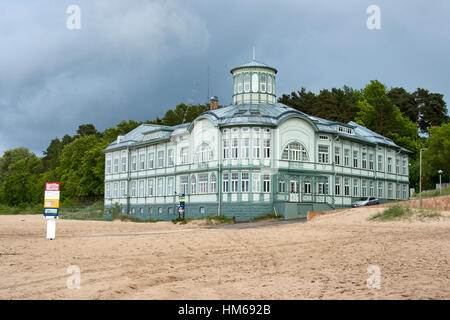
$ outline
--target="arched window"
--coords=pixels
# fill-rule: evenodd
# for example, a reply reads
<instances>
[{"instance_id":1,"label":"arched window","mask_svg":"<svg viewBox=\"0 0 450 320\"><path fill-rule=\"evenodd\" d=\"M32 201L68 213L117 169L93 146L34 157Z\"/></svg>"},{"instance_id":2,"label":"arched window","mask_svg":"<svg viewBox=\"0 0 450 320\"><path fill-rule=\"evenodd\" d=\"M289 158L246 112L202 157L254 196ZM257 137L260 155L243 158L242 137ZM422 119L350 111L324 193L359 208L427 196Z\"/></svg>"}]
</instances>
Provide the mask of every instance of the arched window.
<instances>
[{"instance_id":1,"label":"arched window","mask_svg":"<svg viewBox=\"0 0 450 320\"><path fill-rule=\"evenodd\" d=\"M272 93L272 76L269 75L268 78L268 93Z\"/></svg>"},{"instance_id":2,"label":"arched window","mask_svg":"<svg viewBox=\"0 0 450 320\"><path fill-rule=\"evenodd\" d=\"M195 155L197 163L198 162L205 162L212 161L213 159L213 152L212 150L207 143L202 143L197 149L196 155Z\"/></svg>"},{"instance_id":3,"label":"arched window","mask_svg":"<svg viewBox=\"0 0 450 320\"><path fill-rule=\"evenodd\" d=\"M196 178L193 174L191 177L191 194L196 194Z\"/></svg>"},{"instance_id":4,"label":"arched window","mask_svg":"<svg viewBox=\"0 0 450 320\"><path fill-rule=\"evenodd\" d=\"M307 151L305 147L299 143L297 142L290 142L284 149L282 155L282 159L284 160L297 161L309 161L309 159Z\"/></svg>"},{"instance_id":5,"label":"arched window","mask_svg":"<svg viewBox=\"0 0 450 320\"><path fill-rule=\"evenodd\" d=\"M250 92L250 75L249 73L245 73L244 78L244 92Z\"/></svg>"},{"instance_id":6,"label":"arched window","mask_svg":"<svg viewBox=\"0 0 450 320\"><path fill-rule=\"evenodd\" d=\"M266 92L266 74L262 73L264 74L261 74L261 92L264 93Z\"/></svg>"},{"instance_id":7,"label":"arched window","mask_svg":"<svg viewBox=\"0 0 450 320\"><path fill-rule=\"evenodd\" d=\"M234 94L238 93L237 92L237 84L238 86L237 76L234 76Z\"/></svg>"},{"instance_id":8,"label":"arched window","mask_svg":"<svg viewBox=\"0 0 450 320\"><path fill-rule=\"evenodd\" d=\"M242 84L242 76L240 73L237 78L237 83L238 93L242 93L243 90L241 89L243 89Z\"/></svg>"},{"instance_id":9,"label":"arched window","mask_svg":"<svg viewBox=\"0 0 450 320\"><path fill-rule=\"evenodd\" d=\"M258 92L259 84L258 78L258 74L257 73L253 73L252 78L252 92Z\"/></svg>"}]
</instances>

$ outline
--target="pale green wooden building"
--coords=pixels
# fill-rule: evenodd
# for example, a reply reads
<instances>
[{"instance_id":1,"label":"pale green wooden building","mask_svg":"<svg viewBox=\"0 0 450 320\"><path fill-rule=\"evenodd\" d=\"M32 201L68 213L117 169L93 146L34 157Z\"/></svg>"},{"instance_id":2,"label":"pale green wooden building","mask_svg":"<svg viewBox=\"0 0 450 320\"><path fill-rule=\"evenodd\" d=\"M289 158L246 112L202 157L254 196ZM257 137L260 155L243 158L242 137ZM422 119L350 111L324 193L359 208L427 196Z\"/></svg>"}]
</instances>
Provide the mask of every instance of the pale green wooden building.
<instances>
[{"instance_id":1,"label":"pale green wooden building","mask_svg":"<svg viewBox=\"0 0 450 320\"><path fill-rule=\"evenodd\" d=\"M211 109L202 114L192 122L172 127L143 124L124 136L120 136L105 149L105 209L118 204L124 214L131 214L142 219L168 220L178 217L178 195L184 193L186 197L186 216L195 218L207 215L223 215L242 220L276 212L287 218L304 217L308 211L348 207L358 198L368 196L377 197L381 202L408 198L409 182L408 150L399 147L389 139L375 133L353 122L339 123L311 116L276 102L276 69L259 62L253 61L231 70L233 81L233 104L224 108L216 109L217 99L212 99Z\"/></svg>"}]
</instances>

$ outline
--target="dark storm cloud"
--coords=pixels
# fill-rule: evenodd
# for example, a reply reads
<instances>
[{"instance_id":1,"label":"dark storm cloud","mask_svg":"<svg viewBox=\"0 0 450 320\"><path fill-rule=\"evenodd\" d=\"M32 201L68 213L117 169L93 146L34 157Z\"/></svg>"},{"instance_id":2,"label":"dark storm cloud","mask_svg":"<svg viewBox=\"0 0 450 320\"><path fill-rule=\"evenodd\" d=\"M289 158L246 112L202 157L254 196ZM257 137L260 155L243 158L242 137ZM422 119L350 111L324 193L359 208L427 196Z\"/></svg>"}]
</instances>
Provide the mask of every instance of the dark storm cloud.
<instances>
[{"instance_id":1,"label":"dark storm cloud","mask_svg":"<svg viewBox=\"0 0 450 320\"><path fill-rule=\"evenodd\" d=\"M229 69L251 59L251 48L255 44L257 59L278 68L277 93L288 93L303 86L316 92L323 88L340 87L346 84L359 89L376 78L390 86L402 86L411 91L420 86L444 94L448 102L450 74L449 51L450 2L442 1L275 1L157 1L135 0L74 1L4 1L0 3L0 154L10 147L25 146L40 154L54 137L74 133L80 123L94 123L100 131L124 119L148 120L164 114L167 109L181 102L204 103L207 98L207 66L210 65L211 95L218 95L221 104L230 104L232 87ZM71 3L81 7L81 30L66 29L66 9ZM381 30L368 30L366 8L373 3L381 7Z\"/></svg>"}]
</instances>

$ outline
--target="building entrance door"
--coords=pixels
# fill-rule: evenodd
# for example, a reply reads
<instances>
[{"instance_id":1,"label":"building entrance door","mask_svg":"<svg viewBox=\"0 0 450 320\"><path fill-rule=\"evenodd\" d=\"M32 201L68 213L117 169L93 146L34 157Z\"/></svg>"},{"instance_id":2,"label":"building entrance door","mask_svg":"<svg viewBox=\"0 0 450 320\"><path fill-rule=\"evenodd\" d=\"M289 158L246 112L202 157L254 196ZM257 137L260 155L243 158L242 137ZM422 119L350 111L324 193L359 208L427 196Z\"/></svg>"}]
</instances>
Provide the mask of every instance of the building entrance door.
<instances>
[{"instance_id":1,"label":"building entrance door","mask_svg":"<svg viewBox=\"0 0 450 320\"><path fill-rule=\"evenodd\" d=\"M294 180L291 180L290 183L290 201L293 202L299 202L299 185L298 181Z\"/></svg>"}]
</instances>

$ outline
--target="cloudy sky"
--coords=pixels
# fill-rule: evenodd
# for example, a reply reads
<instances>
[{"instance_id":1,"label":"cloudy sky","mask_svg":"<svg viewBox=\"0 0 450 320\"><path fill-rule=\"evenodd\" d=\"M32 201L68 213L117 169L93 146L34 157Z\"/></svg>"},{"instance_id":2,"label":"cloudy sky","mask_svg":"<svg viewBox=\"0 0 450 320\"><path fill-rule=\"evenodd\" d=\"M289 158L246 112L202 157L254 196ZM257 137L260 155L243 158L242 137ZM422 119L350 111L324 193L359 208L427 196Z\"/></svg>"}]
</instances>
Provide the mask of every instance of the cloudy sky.
<instances>
[{"instance_id":1,"label":"cloudy sky","mask_svg":"<svg viewBox=\"0 0 450 320\"><path fill-rule=\"evenodd\" d=\"M207 98L207 69L210 68L211 95L218 95L220 104L230 104L232 91L230 68L252 60L252 46L256 46L256 59L278 68L277 94L288 93L303 86L312 91L346 85L361 89L372 79L377 79L389 86L402 86L411 92L420 87L444 94L446 102L450 102L450 1L442 0L425 1L399 0L381 1L349 0L311 1L189 0L174 1L128 0L1 0L0 5L0 156L9 148L24 146L41 156L52 138L74 133L80 124L93 123L100 131L124 119L151 120L180 103L204 103ZM368 30L366 22L370 15L365 12L370 5L378 5L381 11L381 30ZM70 5L77 5L81 11L81 29L67 29L67 21L71 14L66 12Z\"/></svg>"}]
</instances>

